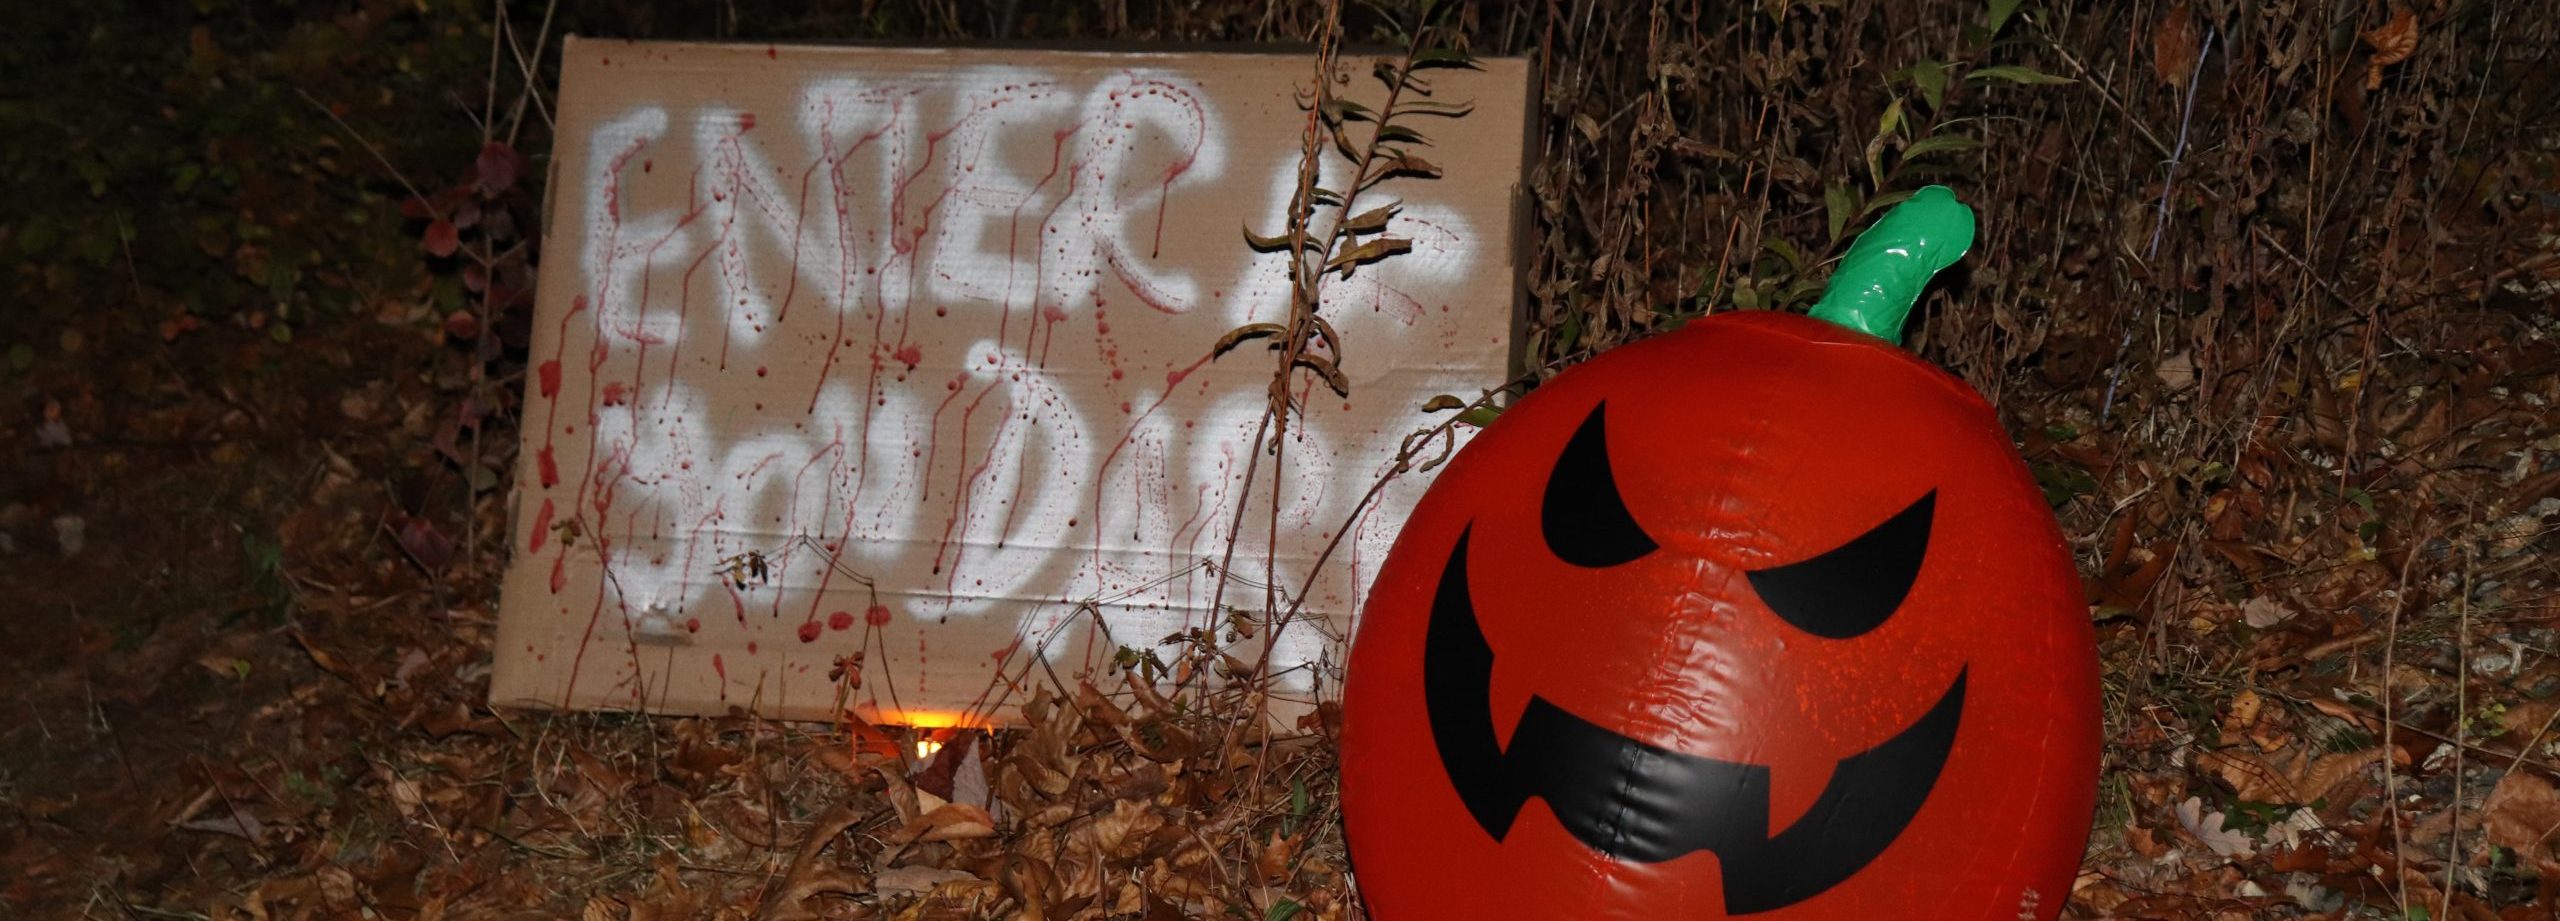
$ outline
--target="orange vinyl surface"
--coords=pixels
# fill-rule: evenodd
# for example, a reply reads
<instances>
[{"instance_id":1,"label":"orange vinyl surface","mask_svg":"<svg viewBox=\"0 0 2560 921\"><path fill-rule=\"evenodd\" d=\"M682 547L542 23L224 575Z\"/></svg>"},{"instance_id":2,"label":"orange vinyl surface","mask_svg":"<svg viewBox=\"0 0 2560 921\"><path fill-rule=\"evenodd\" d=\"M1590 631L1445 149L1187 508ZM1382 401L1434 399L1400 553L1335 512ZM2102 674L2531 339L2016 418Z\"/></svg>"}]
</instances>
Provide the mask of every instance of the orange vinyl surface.
<instances>
[{"instance_id":1,"label":"orange vinyl surface","mask_svg":"<svg viewBox=\"0 0 2560 921\"><path fill-rule=\"evenodd\" d=\"M2051 919L2066 902L2094 809L2101 716L2093 631L2067 546L2046 503L1988 404L1955 377L1881 341L1794 314L1723 313L1612 352L1562 374L1503 414L1450 462L1408 520L1360 616L1346 684L1342 785L1352 859L1365 900L1382 921L1495 918ZM1842 551L1893 521L1918 522L1915 563L1872 620L1817 635L1778 613L1751 576ZM1587 484L1552 486L1570 442L1605 418L1605 477L1650 551L1604 566L1566 563L1557 548L1592 536ZM1951 742L1933 753L1870 757L1862 780L1825 792L1864 753L1927 734L1932 713L1948 721ZM1467 609L1491 654L1489 672L1466 665ZM1818 573L1807 592L1866 585L1860 572ZM1904 817L1865 785L1913 790ZM1467 746L1482 723L1490 716L1491 745ZM1463 775L1482 795L1472 804L1458 790Z\"/></svg>"}]
</instances>

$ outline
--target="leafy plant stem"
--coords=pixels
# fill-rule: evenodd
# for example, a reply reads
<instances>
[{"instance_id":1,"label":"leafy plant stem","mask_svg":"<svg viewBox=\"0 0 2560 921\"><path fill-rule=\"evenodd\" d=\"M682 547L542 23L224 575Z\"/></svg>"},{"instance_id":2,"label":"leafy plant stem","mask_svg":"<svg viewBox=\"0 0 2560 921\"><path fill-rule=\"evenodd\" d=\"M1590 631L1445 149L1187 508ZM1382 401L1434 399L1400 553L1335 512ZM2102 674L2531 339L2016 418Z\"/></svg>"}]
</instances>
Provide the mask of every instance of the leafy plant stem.
<instances>
[{"instance_id":1,"label":"leafy plant stem","mask_svg":"<svg viewBox=\"0 0 2560 921\"><path fill-rule=\"evenodd\" d=\"M1431 33L1425 24L1415 27L1395 71L1370 140L1362 146L1321 248L1312 259L1297 241L1310 239L1314 192L1320 179L1325 108L1340 31L1338 0L1328 6L1325 42L1316 83L1316 98L1303 140L1300 181L1291 216L1292 301L1290 321L1276 362L1265 419L1272 421L1275 461L1286 441L1293 404L1288 392L1293 371L1302 363L1317 331L1324 287L1333 267L1356 236L1346 225L1357 214L1362 194L1372 185L1371 174L1389 124L1406 89L1411 85L1413 67ZM1266 614L1278 615L1264 631L1260 662L1266 667L1282 632L1288 628L1307 591L1302 590L1281 615L1276 574L1277 532L1286 467L1275 463L1271 481L1271 539L1265 544ZM1339 345L1327 337L1327 346L1339 357ZM1309 573L1310 580L1321 571L1321 561ZM1350 522L1336 530L1335 542Z\"/></svg>"},{"instance_id":2,"label":"leafy plant stem","mask_svg":"<svg viewBox=\"0 0 2560 921\"><path fill-rule=\"evenodd\" d=\"M2217 32L2209 29L2199 51L2195 68L2189 74L2179 130L2174 147L2169 154L2162 192L2158 200L2154 225L2144 256L2145 263L2154 262L2165 227L2180 165L2188 144L2197 87L2201 84L2203 63L2209 57ZM2129 351L2138 321L2138 316L2123 333L2111 371L2108 386L2102 399L2100 422L2105 425L2111 415L2112 406L2121 382L2125 356Z\"/></svg>"}]
</instances>

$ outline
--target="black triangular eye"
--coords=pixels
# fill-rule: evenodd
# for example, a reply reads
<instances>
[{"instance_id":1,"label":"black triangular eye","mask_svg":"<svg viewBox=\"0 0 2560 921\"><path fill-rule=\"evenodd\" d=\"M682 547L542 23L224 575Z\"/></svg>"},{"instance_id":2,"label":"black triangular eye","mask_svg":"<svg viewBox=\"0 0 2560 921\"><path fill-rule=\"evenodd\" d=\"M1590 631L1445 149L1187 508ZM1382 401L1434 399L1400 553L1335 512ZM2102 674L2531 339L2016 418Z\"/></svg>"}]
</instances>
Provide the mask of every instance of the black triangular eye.
<instances>
[{"instance_id":1,"label":"black triangular eye","mask_svg":"<svg viewBox=\"0 0 2560 921\"><path fill-rule=\"evenodd\" d=\"M1635 521L1618 490L1608 457L1604 403L1594 407L1562 452L1546 484L1542 510L1542 530L1548 548L1559 560L1578 566L1596 568L1625 564L1652 552L1658 545Z\"/></svg>"},{"instance_id":2,"label":"black triangular eye","mask_svg":"<svg viewBox=\"0 0 2560 921\"><path fill-rule=\"evenodd\" d=\"M1927 551L1932 526L1935 494L1934 489L1901 512L1841 546L1802 561L1747 573L1750 583L1763 602L1783 620L1804 632L1831 639L1844 639L1861 635L1881 625L1897 610L1916 580Z\"/></svg>"}]
</instances>

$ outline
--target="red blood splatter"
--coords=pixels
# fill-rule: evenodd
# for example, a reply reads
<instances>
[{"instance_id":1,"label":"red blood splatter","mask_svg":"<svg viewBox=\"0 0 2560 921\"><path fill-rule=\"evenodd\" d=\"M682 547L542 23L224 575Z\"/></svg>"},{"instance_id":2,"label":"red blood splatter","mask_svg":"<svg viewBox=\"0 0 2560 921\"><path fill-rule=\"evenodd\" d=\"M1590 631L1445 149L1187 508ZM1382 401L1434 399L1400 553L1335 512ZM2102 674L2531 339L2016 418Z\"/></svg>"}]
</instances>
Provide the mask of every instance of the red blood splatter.
<instances>
[{"instance_id":1,"label":"red blood splatter","mask_svg":"<svg viewBox=\"0 0 2560 921\"><path fill-rule=\"evenodd\" d=\"M756 117L754 113L746 112L739 115L738 120L739 130L743 132L751 130L756 126Z\"/></svg>"},{"instance_id":2,"label":"red blood splatter","mask_svg":"<svg viewBox=\"0 0 2560 921\"><path fill-rule=\"evenodd\" d=\"M876 628L886 626L890 621L892 616L890 610L884 605L875 603L866 610L866 620L869 626Z\"/></svg>"},{"instance_id":3,"label":"red blood splatter","mask_svg":"<svg viewBox=\"0 0 2560 921\"><path fill-rule=\"evenodd\" d=\"M1166 381L1168 386L1178 385L1190 374L1191 368L1170 369L1166 374Z\"/></svg>"},{"instance_id":4,"label":"red blood splatter","mask_svg":"<svg viewBox=\"0 0 2560 921\"><path fill-rule=\"evenodd\" d=\"M758 377L765 377L768 373L768 367L759 365L755 372Z\"/></svg>"},{"instance_id":5,"label":"red blood splatter","mask_svg":"<svg viewBox=\"0 0 2560 921\"><path fill-rule=\"evenodd\" d=\"M915 344L909 344L893 353L894 358L912 369L920 365L922 358L922 352L920 346Z\"/></svg>"},{"instance_id":6,"label":"red blood splatter","mask_svg":"<svg viewBox=\"0 0 2560 921\"><path fill-rule=\"evenodd\" d=\"M776 46L768 45L767 54L769 59L778 59L778 49Z\"/></svg>"},{"instance_id":7,"label":"red blood splatter","mask_svg":"<svg viewBox=\"0 0 2560 921\"><path fill-rule=\"evenodd\" d=\"M560 387L562 370L561 363L558 359L543 361L538 367L540 394L546 398L553 398L557 396Z\"/></svg>"},{"instance_id":8,"label":"red blood splatter","mask_svg":"<svg viewBox=\"0 0 2560 921\"><path fill-rule=\"evenodd\" d=\"M554 501L550 498L545 498L532 525L532 535L529 541L529 552L538 554L544 546L555 515Z\"/></svg>"},{"instance_id":9,"label":"red blood splatter","mask_svg":"<svg viewBox=\"0 0 2560 921\"><path fill-rule=\"evenodd\" d=\"M822 625L815 620L803 623L798 629L797 634L802 643L814 643L823 633Z\"/></svg>"},{"instance_id":10,"label":"red blood splatter","mask_svg":"<svg viewBox=\"0 0 2560 921\"><path fill-rule=\"evenodd\" d=\"M570 312L571 316L587 309L589 305L589 300L587 295L582 293L574 297Z\"/></svg>"},{"instance_id":11,"label":"red blood splatter","mask_svg":"<svg viewBox=\"0 0 2560 921\"><path fill-rule=\"evenodd\" d=\"M840 610L830 614L827 621L828 628L835 631L844 631L849 629L853 622L853 618L850 612Z\"/></svg>"},{"instance_id":12,"label":"red blood splatter","mask_svg":"<svg viewBox=\"0 0 2560 921\"><path fill-rule=\"evenodd\" d=\"M626 404L629 399L629 387L621 382L610 382L605 385L602 394L602 403L607 406L617 406Z\"/></svg>"},{"instance_id":13,"label":"red blood splatter","mask_svg":"<svg viewBox=\"0 0 2560 921\"><path fill-rule=\"evenodd\" d=\"M555 487L559 481L559 472L553 448L547 444L538 451L537 458L540 482L544 488Z\"/></svg>"},{"instance_id":14,"label":"red blood splatter","mask_svg":"<svg viewBox=\"0 0 2560 921\"><path fill-rule=\"evenodd\" d=\"M720 653L713 653L712 664L722 686L721 695L725 700L725 688L727 681L724 662Z\"/></svg>"},{"instance_id":15,"label":"red blood splatter","mask_svg":"<svg viewBox=\"0 0 2560 921\"><path fill-rule=\"evenodd\" d=\"M549 580L550 591L554 594L558 593L565 587L565 553L555 560Z\"/></svg>"},{"instance_id":16,"label":"red blood splatter","mask_svg":"<svg viewBox=\"0 0 2560 921\"><path fill-rule=\"evenodd\" d=\"M698 633L701 628L701 622L699 618L688 618L686 625L687 633Z\"/></svg>"},{"instance_id":17,"label":"red blood splatter","mask_svg":"<svg viewBox=\"0 0 2560 921\"><path fill-rule=\"evenodd\" d=\"M747 652L752 655L757 654L758 652L758 642L750 641L747 645Z\"/></svg>"}]
</instances>

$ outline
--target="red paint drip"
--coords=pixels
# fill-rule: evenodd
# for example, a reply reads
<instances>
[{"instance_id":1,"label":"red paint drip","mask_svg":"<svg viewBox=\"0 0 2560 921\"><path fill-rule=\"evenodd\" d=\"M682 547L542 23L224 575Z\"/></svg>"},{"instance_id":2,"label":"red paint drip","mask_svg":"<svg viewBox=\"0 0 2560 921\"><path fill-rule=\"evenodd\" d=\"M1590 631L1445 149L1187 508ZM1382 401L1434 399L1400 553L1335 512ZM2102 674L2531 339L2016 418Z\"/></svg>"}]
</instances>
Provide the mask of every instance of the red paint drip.
<instances>
[{"instance_id":1,"label":"red paint drip","mask_svg":"<svg viewBox=\"0 0 2560 921\"><path fill-rule=\"evenodd\" d=\"M686 625L687 633L699 633L702 625L699 618L688 618Z\"/></svg>"},{"instance_id":2,"label":"red paint drip","mask_svg":"<svg viewBox=\"0 0 2560 921\"><path fill-rule=\"evenodd\" d=\"M920 365L923 356L920 346L916 344L909 344L893 352L892 357L904 364L911 370Z\"/></svg>"},{"instance_id":3,"label":"red paint drip","mask_svg":"<svg viewBox=\"0 0 2560 921\"><path fill-rule=\"evenodd\" d=\"M884 605L875 603L866 610L866 623L873 628L884 627L890 623L892 616L891 610Z\"/></svg>"},{"instance_id":4,"label":"red paint drip","mask_svg":"<svg viewBox=\"0 0 2560 921\"><path fill-rule=\"evenodd\" d=\"M853 625L853 617L850 612L838 610L830 614L827 620L827 626L832 630L839 632L848 630Z\"/></svg>"},{"instance_id":5,"label":"red paint drip","mask_svg":"<svg viewBox=\"0 0 2560 921\"><path fill-rule=\"evenodd\" d=\"M528 552L538 554L545 545L555 514L555 505L553 499L545 498L532 525L533 532L529 542Z\"/></svg>"},{"instance_id":6,"label":"red paint drip","mask_svg":"<svg viewBox=\"0 0 2560 921\"><path fill-rule=\"evenodd\" d=\"M741 132L752 130L756 126L757 120L755 114L751 112L744 112L738 116L738 125Z\"/></svg>"},{"instance_id":7,"label":"red paint drip","mask_svg":"<svg viewBox=\"0 0 2560 921\"><path fill-rule=\"evenodd\" d=\"M565 553L556 558L549 579L549 589L554 594L559 593L565 586Z\"/></svg>"},{"instance_id":8,"label":"red paint drip","mask_svg":"<svg viewBox=\"0 0 2560 921\"><path fill-rule=\"evenodd\" d=\"M540 394L546 398L555 398L560 388L562 368L559 360L555 358L541 363L538 367Z\"/></svg>"},{"instance_id":9,"label":"red paint drip","mask_svg":"<svg viewBox=\"0 0 2560 921\"><path fill-rule=\"evenodd\" d=\"M1103 506L1103 485L1108 482L1108 472L1123 451L1133 443L1140 427L1173 395L1172 387L1211 361L1214 354L1205 354L1185 367L1167 371L1168 388L1164 393L1158 394L1145 411L1135 411L1133 405L1123 403L1123 414L1135 412L1135 416L1104 455L1102 462L1094 475L1093 506L1099 515ZM1098 567L1101 561L1101 543L1095 542L1093 552L1093 562ZM1077 519L1070 519L1068 526L1073 529L1077 524Z\"/></svg>"},{"instance_id":10,"label":"red paint drip","mask_svg":"<svg viewBox=\"0 0 2560 921\"><path fill-rule=\"evenodd\" d=\"M596 466L598 460L597 391L590 385L586 410L589 430L588 468L570 507L586 508L590 485L598 486L593 502L599 526L594 543L600 564L611 570L611 540L601 532L612 501L613 483L597 483ZM628 162L642 152L649 140L637 138L616 155L609 166L604 206L610 225L605 229L607 260L601 276L608 280L593 296L596 301L611 297L611 282L621 226L621 175ZM564 705L575 698L585 659L601 619L609 579L598 579L594 604L571 665L561 701ZM599 314L594 319L597 336L590 353L586 380L592 381L609 355L606 320ZM584 291L574 298L571 311L561 318L553 361L565 358L569 323L578 314L587 312L592 303ZM545 422L544 453L548 455L561 401L553 400ZM562 568L569 548L564 544L555 563L554 586L564 583ZM557 483L556 464L545 480Z\"/></svg>"},{"instance_id":11,"label":"red paint drip","mask_svg":"<svg viewBox=\"0 0 2560 921\"><path fill-rule=\"evenodd\" d=\"M815 620L805 622L798 628L797 633L799 640L804 643L812 643L819 639L823 632L823 625Z\"/></svg>"},{"instance_id":12,"label":"red paint drip","mask_svg":"<svg viewBox=\"0 0 2560 921\"><path fill-rule=\"evenodd\" d=\"M992 464L994 457L993 445L1002 443L1004 434L1013 418L1009 402L1000 416L995 432L990 436L987 457L973 470L967 469L965 460L968 453L968 429L975 412L999 385L991 383L963 411L960 421L958 453L963 469L955 472L953 513L946 518L945 531L931 571L936 574L944 573L944 555L954 547L952 536L959 521L969 517L969 499L974 485ZM951 557L949 585L956 586L961 566L959 555L955 554ZM1002 368L993 355L989 359L991 369L1001 373ZM935 419L941 418L939 408Z\"/></svg>"},{"instance_id":13,"label":"red paint drip","mask_svg":"<svg viewBox=\"0 0 2560 921\"><path fill-rule=\"evenodd\" d=\"M540 482L543 487L548 488L556 486L559 481L559 471L553 447L547 444L537 452L537 458Z\"/></svg>"}]
</instances>

